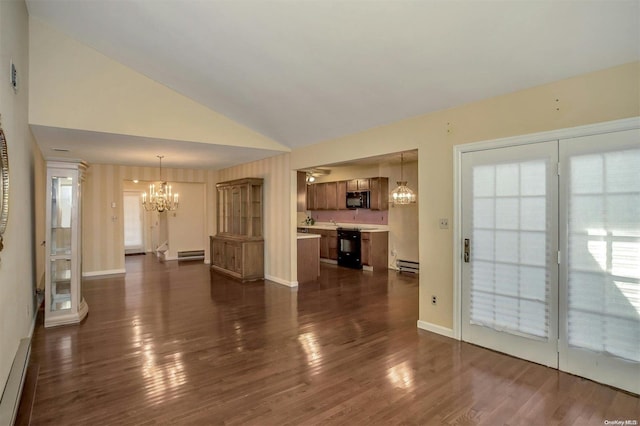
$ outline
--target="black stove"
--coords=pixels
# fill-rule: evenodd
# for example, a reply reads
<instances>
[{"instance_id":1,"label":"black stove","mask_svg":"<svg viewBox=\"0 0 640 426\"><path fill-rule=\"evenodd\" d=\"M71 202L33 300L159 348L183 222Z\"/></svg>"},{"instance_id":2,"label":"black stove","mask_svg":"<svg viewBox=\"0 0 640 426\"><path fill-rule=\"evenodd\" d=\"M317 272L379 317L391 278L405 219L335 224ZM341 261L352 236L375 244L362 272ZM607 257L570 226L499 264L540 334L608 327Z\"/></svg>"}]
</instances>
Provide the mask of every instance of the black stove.
<instances>
[{"instance_id":1,"label":"black stove","mask_svg":"<svg viewBox=\"0 0 640 426\"><path fill-rule=\"evenodd\" d=\"M338 233L338 265L356 269L362 269L361 254L361 238L360 231L355 228L343 228L341 227L337 229Z\"/></svg>"}]
</instances>

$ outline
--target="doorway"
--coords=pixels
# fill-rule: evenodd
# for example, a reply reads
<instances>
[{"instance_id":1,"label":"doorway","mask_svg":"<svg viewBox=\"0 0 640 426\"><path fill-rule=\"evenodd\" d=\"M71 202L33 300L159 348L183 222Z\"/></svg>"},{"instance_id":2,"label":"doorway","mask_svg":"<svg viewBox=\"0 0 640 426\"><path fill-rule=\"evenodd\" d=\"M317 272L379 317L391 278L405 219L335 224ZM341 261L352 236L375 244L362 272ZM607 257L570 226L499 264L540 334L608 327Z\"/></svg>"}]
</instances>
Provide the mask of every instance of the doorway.
<instances>
[{"instance_id":1,"label":"doorway","mask_svg":"<svg viewBox=\"0 0 640 426\"><path fill-rule=\"evenodd\" d=\"M125 254L140 254L145 252L144 241L144 229L143 212L140 200L140 193L136 191L123 191L124 239Z\"/></svg>"},{"instance_id":2,"label":"doorway","mask_svg":"<svg viewBox=\"0 0 640 426\"><path fill-rule=\"evenodd\" d=\"M461 154L461 192L460 333L463 340L634 392L640 393L640 230L640 131L636 129L534 143L466 151Z\"/></svg>"}]
</instances>

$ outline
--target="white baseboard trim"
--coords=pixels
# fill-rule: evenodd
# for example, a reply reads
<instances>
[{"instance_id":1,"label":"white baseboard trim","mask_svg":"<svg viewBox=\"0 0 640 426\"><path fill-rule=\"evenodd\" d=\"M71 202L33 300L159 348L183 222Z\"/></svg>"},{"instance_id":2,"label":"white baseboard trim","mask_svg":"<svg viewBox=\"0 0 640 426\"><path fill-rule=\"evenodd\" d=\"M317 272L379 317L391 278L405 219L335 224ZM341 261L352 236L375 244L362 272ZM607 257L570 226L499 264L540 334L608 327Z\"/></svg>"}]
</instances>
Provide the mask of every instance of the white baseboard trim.
<instances>
[{"instance_id":1,"label":"white baseboard trim","mask_svg":"<svg viewBox=\"0 0 640 426\"><path fill-rule=\"evenodd\" d=\"M296 281L287 281L277 277L269 275L265 275L265 279L272 281L278 284L286 286L292 288L297 288L298 286L298 282Z\"/></svg>"},{"instance_id":2,"label":"white baseboard trim","mask_svg":"<svg viewBox=\"0 0 640 426\"><path fill-rule=\"evenodd\" d=\"M82 275L83 278L98 277L103 277L115 275L123 275L127 272L126 271L125 269L115 269L111 270L93 271L83 272Z\"/></svg>"},{"instance_id":3,"label":"white baseboard trim","mask_svg":"<svg viewBox=\"0 0 640 426\"><path fill-rule=\"evenodd\" d=\"M451 338L455 338L453 330L439 325L419 320L417 322L417 327L420 329L431 332Z\"/></svg>"},{"instance_id":4,"label":"white baseboard trim","mask_svg":"<svg viewBox=\"0 0 640 426\"><path fill-rule=\"evenodd\" d=\"M31 337L21 339L16 353L2 394L0 400L0 424L5 425L13 425L15 421L19 405L28 365L29 361L31 346Z\"/></svg>"}]
</instances>

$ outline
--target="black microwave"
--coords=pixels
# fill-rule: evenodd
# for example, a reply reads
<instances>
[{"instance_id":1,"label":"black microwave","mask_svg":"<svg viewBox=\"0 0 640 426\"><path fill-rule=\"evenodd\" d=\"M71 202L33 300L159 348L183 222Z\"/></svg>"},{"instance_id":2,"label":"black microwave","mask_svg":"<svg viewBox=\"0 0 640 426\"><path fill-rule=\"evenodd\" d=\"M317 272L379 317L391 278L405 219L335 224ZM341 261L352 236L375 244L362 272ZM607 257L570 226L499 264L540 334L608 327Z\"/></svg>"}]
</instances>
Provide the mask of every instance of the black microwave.
<instances>
[{"instance_id":1,"label":"black microwave","mask_svg":"<svg viewBox=\"0 0 640 426\"><path fill-rule=\"evenodd\" d=\"M356 209L361 208L366 209L370 208L370 202L369 191L360 191L358 192L347 192L346 199L346 207L349 209Z\"/></svg>"}]
</instances>

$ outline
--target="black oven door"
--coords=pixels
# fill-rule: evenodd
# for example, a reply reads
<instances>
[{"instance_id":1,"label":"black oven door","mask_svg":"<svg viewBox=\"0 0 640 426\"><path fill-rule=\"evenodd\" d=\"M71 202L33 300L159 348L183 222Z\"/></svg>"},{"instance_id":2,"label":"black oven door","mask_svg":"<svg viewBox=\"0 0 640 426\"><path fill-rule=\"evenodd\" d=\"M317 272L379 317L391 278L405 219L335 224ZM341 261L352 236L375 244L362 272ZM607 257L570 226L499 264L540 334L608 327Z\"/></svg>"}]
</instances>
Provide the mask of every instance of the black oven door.
<instances>
[{"instance_id":1,"label":"black oven door","mask_svg":"<svg viewBox=\"0 0 640 426\"><path fill-rule=\"evenodd\" d=\"M359 231L351 230L338 230L338 265L356 269L362 269L361 256L361 237Z\"/></svg>"}]
</instances>

